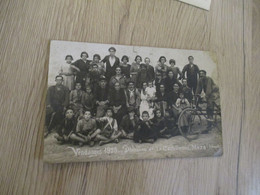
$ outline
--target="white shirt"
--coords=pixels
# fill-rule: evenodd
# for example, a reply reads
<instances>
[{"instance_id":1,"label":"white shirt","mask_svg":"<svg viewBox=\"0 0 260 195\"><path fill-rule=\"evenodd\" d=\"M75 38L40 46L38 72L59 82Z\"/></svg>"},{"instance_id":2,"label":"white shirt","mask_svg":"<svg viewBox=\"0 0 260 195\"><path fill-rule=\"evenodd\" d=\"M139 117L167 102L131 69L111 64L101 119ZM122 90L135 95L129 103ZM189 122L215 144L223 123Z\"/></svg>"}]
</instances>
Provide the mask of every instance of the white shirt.
<instances>
[{"instance_id":1,"label":"white shirt","mask_svg":"<svg viewBox=\"0 0 260 195\"><path fill-rule=\"evenodd\" d=\"M116 120L112 118L106 116L99 119L102 121L107 120L108 122L106 126L108 126L108 125L113 129L116 131L118 130L118 125ZM112 123L114 120L114 124L112 127Z\"/></svg>"},{"instance_id":2,"label":"white shirt","mask_svg":"<svg viewBox=\"0 0 260 195\"><path fill-rule=\"evenodd\" d=\"M111 66L112 68L114 64L116 59L115 57L111 57L110 55L109 60Z\"/></svg>"},{"instance_id":3,"label":"white shirt","mask_svg":"<svg viewBox=\"0 0 260 195\"><path fill-rule=\"evenodd\" d=\"M146 90L147 95L150 97L155 97L156 90L155 87L147 87Z\"/></svg>"},{"instance_id":4,"label":"white shirt","mask_svg":"<svg viewBox=\"0 0 260 195\"><path fill-rule=\"evenodd\" d=\"M182 108L182 109L186 107L190 106L190 104L186 98L183 99L179 98L178 98L175 104L177 105L175 106Z\"/></svg>"}]
</instances>

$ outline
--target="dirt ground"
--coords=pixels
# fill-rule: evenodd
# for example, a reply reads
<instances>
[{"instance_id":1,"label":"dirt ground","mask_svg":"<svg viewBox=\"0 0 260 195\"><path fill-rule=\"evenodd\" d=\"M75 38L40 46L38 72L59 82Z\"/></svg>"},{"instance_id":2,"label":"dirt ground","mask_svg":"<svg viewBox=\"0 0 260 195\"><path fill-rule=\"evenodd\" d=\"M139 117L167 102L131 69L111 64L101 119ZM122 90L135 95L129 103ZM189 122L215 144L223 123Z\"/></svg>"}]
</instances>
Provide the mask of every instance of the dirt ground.
<instances>
[{"instance_id":1,"label":"dirt ground","mask_svg":"<svg viewBox=\"0 0 260 195\"><path fill-rule=\"evenodd\" d=\"M109 160L118 160L141 159L166 158L175 158L198 157L218 156L222 155L222 137L221 132L218 128L214 128L207 134L201 134L198 139L189 141L180 135L167 139L159 138L156 142L152 144L148 143L143 143L141 144L135 143L131 140L121 139L119 143L111 143L106 145L100 146L97 143L94 147L84 146L81 147L77 145L67 144L59 144L54 137L54 133L50 134L44 141L44 160L51 163L78 162L94 161Z\"/></svg>"}]
</instances>

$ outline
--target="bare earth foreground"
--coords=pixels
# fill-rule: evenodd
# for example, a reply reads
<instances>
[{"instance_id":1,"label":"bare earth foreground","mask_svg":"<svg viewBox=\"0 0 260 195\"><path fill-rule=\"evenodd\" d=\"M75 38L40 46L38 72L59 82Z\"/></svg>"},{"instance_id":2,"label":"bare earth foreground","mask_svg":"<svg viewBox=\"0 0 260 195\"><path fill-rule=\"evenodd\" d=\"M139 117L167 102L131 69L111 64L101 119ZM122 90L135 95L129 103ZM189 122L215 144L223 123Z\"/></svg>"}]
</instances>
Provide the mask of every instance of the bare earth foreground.
<instances>
[{"instance_id":1,"label":"bare earth foreground","mask_svg":"<svg viewBox=\"0 0 260 195\"><path fill-rule=\"evenodd\" d=\"M97 144L93 147L85 146L81 147L76 145L68 144L59 145L56 140L54 137L54 134L50 134L44 141L44 161L52 163L79 162L93 161L112 160L146 159L161 158L175 158L194 157L222 156L222 137L221 133L218 129L214 128L207 134L201 134L198 139L190 141L186 140L183 136L176 136L169 139L158 139L154 144L146 143L138 144L130 140L121 139L119 143L111 143L106 145L100 146Z\"/></svg>"}]
</instances>

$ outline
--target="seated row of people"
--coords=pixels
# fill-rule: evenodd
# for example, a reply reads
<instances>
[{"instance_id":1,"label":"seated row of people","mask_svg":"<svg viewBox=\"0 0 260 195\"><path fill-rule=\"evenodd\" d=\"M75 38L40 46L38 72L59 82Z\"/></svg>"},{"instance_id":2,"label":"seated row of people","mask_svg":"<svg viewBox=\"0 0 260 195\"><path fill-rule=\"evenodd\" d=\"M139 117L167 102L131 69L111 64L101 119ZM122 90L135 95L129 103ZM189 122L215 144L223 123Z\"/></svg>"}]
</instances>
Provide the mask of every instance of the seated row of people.
<instances>
[{"instance_id":1,"label":"seated row of people","mask_svg":"<svg viewBox=\"0 0 260 195\"><path fill-rule=\"evenodd\" d=\"M118 124L116 119L113 116L114 113L112 108L106 108L106 113L104 117L93 117L90 110L85 112L83 117L79 120L76 119L74 113L73 109L70 108L66 110L65 117L58 129L57 133L54 137L61 143L70 143L79 144L80 146L85 145L93 146L96 142L97 144L102 145L114 142L117 143L122 139L130 139L137 143L153 143L159 138L169 138L175 136L179 134L173 114L171 110L166 110L164 117L160 110L155 110L155 116L153 119L149 119L150 117L148 112L144 111L141 115L141 119L137 116L133 107L128 108L127 113L123 118L120 124Z\"/></svg>"}]
</instances>

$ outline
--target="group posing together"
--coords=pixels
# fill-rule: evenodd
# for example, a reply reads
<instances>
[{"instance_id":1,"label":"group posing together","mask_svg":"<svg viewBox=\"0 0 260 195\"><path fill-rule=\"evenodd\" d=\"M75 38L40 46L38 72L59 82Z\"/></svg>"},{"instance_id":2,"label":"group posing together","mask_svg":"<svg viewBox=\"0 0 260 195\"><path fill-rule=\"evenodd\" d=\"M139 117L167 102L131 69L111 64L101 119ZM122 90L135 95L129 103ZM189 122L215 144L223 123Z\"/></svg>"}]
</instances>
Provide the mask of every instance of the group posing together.
<instances>
[{"instance_id":1,"label":"group posing together","mask_svg":"<svg viewBox=\"0 0 260 195\"><path fill-rule=\"evenodd\" d=\"M213 103L218 93L218 88L210 77L206 76L206 71L200 70L197 65L193 64L194 59L192 55L188 57L189 64L185 65L182 71L175 65L175 60L171 59L169 62L170 66L166 65L166 57L161 56L155 68L150 64L150 58L145 58L142 64L142 57L138 55L135 58L135 62L130 65L128 56L123 56L120 63L119 58L115 56L116 49L113 47L109 48L109 54L102 61L100 55L95 54L92 61L88 60L88 52L81 52L81 58L72 63L73 58L70 54L65 57L66 64L62 65L58 74L55 79L56 85L49 87L47 94L46 120L47 132L46 137L54 128L57 132L56 139L61 142L72 142L81 145L87 144L92 146L97 142L101 145L113 142L119 142L119 138L126 139L131 139L138 143L147 142L152 143L159 138L167 138L178 135L178 130L176 124L178 116L182 109L189 107L193 100L194 95L200 94L204 92L207 103L207 114L209 119L213 118L214 107ZM183 126L187 125L183 120Z\"/></svg>"}]
</instances>

